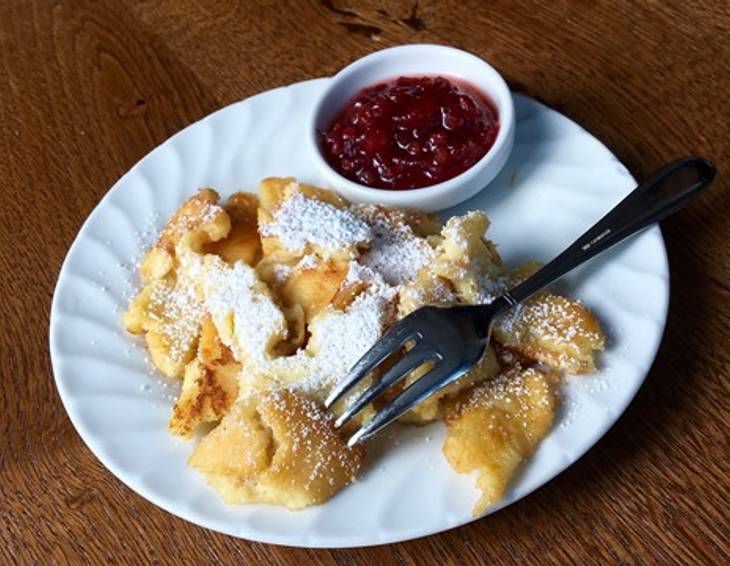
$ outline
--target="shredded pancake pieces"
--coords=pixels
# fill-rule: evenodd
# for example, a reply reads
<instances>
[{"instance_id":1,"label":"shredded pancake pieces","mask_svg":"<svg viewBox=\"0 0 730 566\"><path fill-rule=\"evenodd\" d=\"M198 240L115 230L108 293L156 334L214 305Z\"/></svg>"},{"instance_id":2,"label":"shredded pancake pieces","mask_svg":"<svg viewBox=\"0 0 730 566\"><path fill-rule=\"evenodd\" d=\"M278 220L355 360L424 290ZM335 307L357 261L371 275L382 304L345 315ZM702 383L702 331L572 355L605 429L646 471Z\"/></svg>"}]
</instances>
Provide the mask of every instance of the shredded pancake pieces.
<instances>
[{"instance_id":1,"label":"shredded pancake pieces","mask_svg":"<svg viewBox=\"0 0 730 566\"><path fill-rule=\"evenodd\" d=\"M186 438L201 437L189 462L228 503L260 502L298 509L325 501L357 478L365 454L362 445L351 449L333 423L348 401L340 401L330 413L321 404L334 383L400 318L425 305L447 305L488 303L535 266L530 264L510 273L504 266L494 244L484 236L490 220L479 210L441 222L435 215L373 205L351 205L332 191L299 183L293 178L263 179L258 194L235 193L223 204L214 189L204 189L180 205L140 264L141 289L122 318L127 331L144 336L151 363L166 376L183 381L169 423L170 433ZM477 486L482 494L474 510L479 513L503 496L512 477L550 430L558 401L556 390L561 374L594 372L596 353L604 348L604 335L595 317L579 301L544 292L512 310L495 325L493 341L481 361L463 376L403 416L402 423L421 424L443 419L448 430L443 452L457 473L477 472ZM386 400L429 370L422 365L384 396ZM369 406L356 419L355 425L374 414Z\"/></svg>"}]
</instances>

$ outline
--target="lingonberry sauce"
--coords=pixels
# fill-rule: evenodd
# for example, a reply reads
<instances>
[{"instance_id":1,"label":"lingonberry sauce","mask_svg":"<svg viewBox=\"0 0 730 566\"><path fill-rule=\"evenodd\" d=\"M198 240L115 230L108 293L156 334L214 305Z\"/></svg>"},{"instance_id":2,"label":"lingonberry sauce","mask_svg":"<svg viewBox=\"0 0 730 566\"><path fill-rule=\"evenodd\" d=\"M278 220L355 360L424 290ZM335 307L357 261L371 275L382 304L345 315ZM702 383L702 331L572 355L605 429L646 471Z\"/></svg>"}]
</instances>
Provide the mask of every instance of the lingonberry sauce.
<instances>
[{"instance_id":1,"label":"lingonberry sauce","mask_svg":"<svg viewBox=\"0 0 730 566\"><path fill-rule=\"evenodd\" d=\"M325 158L332 167L348 179L372 187L399 190L425 187L453 178L469 168L485 155L496 139L499 127L497 112L486 96L470 85L440 76L420 76L416 77L401 77L365 88L352 98L335 118L327 130L321 133L321 145Z\"/></svg>"}]
</instances>

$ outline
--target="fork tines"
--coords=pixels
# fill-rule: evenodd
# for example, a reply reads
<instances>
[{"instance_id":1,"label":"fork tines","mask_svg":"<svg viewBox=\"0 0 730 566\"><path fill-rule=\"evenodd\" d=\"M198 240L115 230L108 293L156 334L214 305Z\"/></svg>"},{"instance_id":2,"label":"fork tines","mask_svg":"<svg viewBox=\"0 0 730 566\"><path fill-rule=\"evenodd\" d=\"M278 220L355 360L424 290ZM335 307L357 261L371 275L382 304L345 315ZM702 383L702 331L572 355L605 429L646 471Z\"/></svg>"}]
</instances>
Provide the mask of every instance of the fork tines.
<instances>
[{"instance_id":1,"label":"fork tines","mask_svg":"<svg viewBox=\"0 0 730 566\"><path fill-rule=\"evenodd\" d=\"M427 363L435 364L430 370L403 391L351 436L348 442L349 447L373 435L442 387L462 375L470 367L460 368L455 364L446 362L436 348L425 341L423 335L417 331L406 317L382 337L353 367L333 389L325 402L325 406L329 408L393 354L406 345L411 346L380 378L348 404L344 412L336 421L336 427L341 427L348 422L368 404L420 366Z\"/></svg>"},{"instance_id":2,"label":"fork tines","mask_svg":"<svg viewBox=\"0 0 730 566\"><path fill-rule=\"evenodd\" d=\"M401 324L397 324L383 335L379 341L369 350L358 361L331 391L325 402L325 407L329 408L366 376L408 341L418 337L416 332Z\"/></svg>"}]
</instances>

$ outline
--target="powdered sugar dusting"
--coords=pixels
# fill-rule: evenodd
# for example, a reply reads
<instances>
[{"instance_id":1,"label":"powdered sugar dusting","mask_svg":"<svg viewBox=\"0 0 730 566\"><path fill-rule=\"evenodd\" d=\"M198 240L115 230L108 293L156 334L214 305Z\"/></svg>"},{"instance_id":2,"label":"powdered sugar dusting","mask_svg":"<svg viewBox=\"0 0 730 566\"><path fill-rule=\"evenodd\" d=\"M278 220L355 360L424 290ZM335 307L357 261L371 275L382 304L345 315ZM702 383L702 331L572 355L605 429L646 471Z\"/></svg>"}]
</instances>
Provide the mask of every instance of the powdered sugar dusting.
<instances>
[{"instance_id":1,"label":"powdered sugar dusting","mask_svg":"<svg viewBox=\"0 0 730 566\"><path fill-rule=\"evenodd\" d=\"M355 449L346 446L335 430L333 414L327 412L316 402L305 397L296 396L285 390L266 392L260 396L263 403L275 409L279 417L286 423L287 435L291 444L289 450L298 456L296 464L287 459L279 459L275 464L281 470L293 464L299 469L303 468L310 470L303 484L304 489L310 489L314 484L324 481L333 486L339 481L354 481L359 462ZM338 449L330 448L333 443Z\"/></svg>"},{"instance_id":2,"label":"powdered sugar dusting","mask_svg":"<svg viewBox=\"0 0 730 566\"><path fill-rule=\"evenodd\" d=\"M372 226L373 236L370 249L361 257L361 262L381 275L386 282L392 285L401 285L415 278L419 270L435 258L435 253L427 241L417 237L409 226L401 223L394 225L381 215L375 214Z\"/></svg>"},{"instance_id":3,"label":"powdered sugar dusting","mask_svg":"<svg viewBox=\"0 0 730 566\"><path fill-rule=\"evenodd\" d=\"M392 302L396 293L395 288L382 286L374 288L358 296L345 312L333 311L311 323L312 333L311 349L317 354L312 359L311 374L299 386L307 390L319 390L332 385L348 371L378 340L386 327L392 320Z\"/></svg>"},{"instance_id":4,"label":"powdered sugar dusting","mask_svg":"<svg viewBox=\"0 0 730 566\"><path fill-rule=\"evenodd\" d=\"M484 383L473 389L465 401L461 406L459 410L466 410L477 407L489 408L504 402L513 402L517 404L512 407L517 409L515 417L523 416L529 411L531 406L544 407L551 405L553 397L547 385L541 390L536 387L535 383L530 383L530 375L534 376L537 370L529 369L525 371L508 371L500 374L490 381Z\"/></svg>"},{"instance_id":5,"label":"powdered sugar dusting","mask_svg":"<svg viewBox=\"0 0 730 566\"><path fill-rule=\"evenodd\" d=\"M272 347L286 336L286 319L253 268L242 262L229 266L214 256L206 257L200 266L196 265L192 257L183 256L189 269L202 275L202 302L195 312L198 321L204 310L211 314L222 341L230 348L237 359L244 361L244 375L277 375L302 376L301 380L295 381L294 386L308 392L318 392L331 385L345 373L379 338L387 326L393 322L395 300L397 289L387 284L379 274L355 261L350 262L348 280L363 282L367 287L344 312L331 307L311 321L309 328L312 336L307 347L290 356L275 357L271 352ZM305 256L295 268L316 264L316 256ZM290 275L291 267L281 270L281 277Z\"/></svg>"},{"instance_id":6,"label":"powdered sugar dusting","mask_svg":"<svg viewBox=\"0 0 730 566\"><path fill-rule=\"evenodd\" d=\"M518 305L498 320L497 325L506 332L515 335L516 339L521 339L525 333L535 333L543 339L559 344L573 344L576 339L599 343L603 340L601 335L586 327L581 318L581 312L571 307L569 302L556 296L547 295L533 299L523 304Z\"/></svg>"},{"instance_id":7,"label":"powdered sugar dusting","mask_svg":"<svg viewBox=\"0 0 730 566\"><path fill-rule=\"evenodd\" d=\"M317 256L313 254L310 254L303 256L297 264L296 267L299 270L306 270L315 268L319 262Z\"/></svg>"},{"instance_id":8,"label":"powdered sugar dusting","mask_svg":"<svg viewBox=\"0 0 730 566\"><path fill-rule=\"evenodd\" d=\"M356 261L350 261L347 274L343 282L345 286L358 283L365 283L381 287L386 287L388 285L380 274L369 267L361 264Z\"/></svg>"},{"instance_id":9,"label":"powdered sugar dusting","mask_svg":"<svg viewBox=\"0 0 730 566\"><path fill-rule=\"evenodd\" d=\"M450 241L466 254L469 250L469 242L465 235L464 226L473 223L479 217L484 217L484 212L472 210L461 216L456 216L449 218L442 230L442 235L445 239Z\"/></svg>"},{"instance_id":10,"label":"powdered sugar dusting","mask_svg":"<svg viewBox=\"0 0 730 566\"><path fill-rule=\"evenodd\" d=\"M371 229L365 222L350 210L342 209L316 199L309 198L296 191L275 213L273 221L260 228L261 236L276 236L286 248L296 252L303 251L308 244L312 244L327 252L333 252L368 242L372 237Z\"/></svg>"},{"instance_id":11,"label":"powdered sugar dusting","mask_svg":"<svg viewBox=\"0 0 730 566\"><path fill-rule=\"evenodd\" d=\"M458 297L451 287L441 278L428 270L419 274L419 279L411 284L407 284L401 287L400 292L399 311L402 317L421 307L428 305L432 305L445 306L454 304L458 302Z\"/></svg>"},{"instance_id":12,"label":"powdered sugar dusting","mask_svg":"<svg viewBox=\"0 0 730 566\"><path fill-rule=\"evenodd\" d=\"M159 330L164 337L168 347L168 357L175 363L180 362L189 351L197 337L201 318L203 313L203 305L198 299L194 289L191 285L183 283L173 287L163 284L158 284L153 287L150 297L150 307L148 315L151 319L156 320L160 323Z\"/></svg>"},{"instance_id":13,"label":"powdered sugar dusting","mask_svg":"<svg viewBox=\"0 0 730 566\"><path fill-rule=\"evenodd\" d=\"M141 228L133 233L135 248L133 255L126 260L128 261L120 262L117 266L124 272L124 276L125 285L122 294L122 298L129 302L139 291L141 286L141 282L138 275L142 260L146 249L153 244L161 228L162 217L158 212L148 214Z\"/></svg>"},{"instance_id":14,"label":"powdered sugar dusting","mask_svg":"<svg viewBox=\"0 0 730 566\"><path fill-rule=\"evenodd\" d=\"M195 208L185 213L185 204L173 217L164 229L161 236L174 234L181 235L189 232L194 229L212 222L218 216L225 213L224 209L219 205L211 202L197 200L202 208Z\"/></svg>"},{"instance_id":15,"label":"powdered sugar dusting","mask_svg":"<svg viewBox=\"0 0 730 566\"><path fill-rule=\"evenodd\" d=\"M478 288L476 294L476 302L480 304L490 304L510 287L510 280L508 276L501 276L494 278L487 274L483 274L478 280Z\"/></svg>"},{"instance_id":16,"label":"powdered sugar dusting","mask_svg":"<svg viewBox=\"0 0 730 566\"><path fill-rule=\"evenodd\" d=\"M224 343L229 346L238 360L248 360L265 358L276 339L286 335L286 321L281 311L270 297L264 284L260 282L254 269L241 261L236 262L231 268L219 260L207 262L203 280L203 293L207 309L211 315ZM232 330L228 318L232 317Z\"/></svg>"},{"instance_id":17,"label":"powdered sugar dusting","mask_svg":"<svg viewBox=\"0 0 730 566\"><path fill-rule=\"evenodd\" d=\"M284 264L276 264L273 266L273 270L274 282L277 284L283 284L290 277L294 270L288 265Z\"/></svg>"}]
</instances>

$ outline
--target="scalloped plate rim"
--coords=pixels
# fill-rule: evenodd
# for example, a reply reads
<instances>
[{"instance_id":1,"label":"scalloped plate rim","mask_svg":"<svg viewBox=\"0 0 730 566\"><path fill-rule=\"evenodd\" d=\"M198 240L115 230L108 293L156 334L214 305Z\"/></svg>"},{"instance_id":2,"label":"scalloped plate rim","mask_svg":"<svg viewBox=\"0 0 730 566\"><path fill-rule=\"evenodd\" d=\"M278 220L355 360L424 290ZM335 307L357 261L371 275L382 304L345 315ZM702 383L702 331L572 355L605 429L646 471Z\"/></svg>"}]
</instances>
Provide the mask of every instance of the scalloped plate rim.
<instances>
[{"instance_id":1,"label":"scalloped plate rim","mask_svg":"<svg viewBox=\"0 0 730 566\"><path fill-rule=\"evenodd\" d=\"M587 454L595 445L615 424L632 401L651 370L665 332L670 298L670 283L666 248L659 225L649 228L645 233L655 233L659 237L661 257L659 258L664 277L660 329L650 347L650 360L642 378L634 382L622 406L614 406L615 416L608 418L608 423L576 458L567 462L553 475L546 476L530 490L512 499L506 499L489 508L485 514L475 518L468 515L454 523L434 528L406 529L376 540L363 540L363 536L350 534L334 540L313 540L303 532L301 537L270 535L260 532L246 532L245 524L220 526L213 526L200 518L198 514L179 508L173 508L164 498L137 481L135 476L119 469L96 445L94 434L86 428L73 408L72 394L68 390L57 369L57 360L60 356L57 340L60 295L58 291L64 281L73 252L85 235L94 217L98 214L112 194L143 163L194 126L234 107L277 92L305 85L330 80L324 77L278 87L229 104L188 125L168 138L145 155L111 186L84 221L81 226L63 261L54 290L49 321L49 341L51 362L54 380L65 410L78 434L92 453L113 475L129 488L153 504L176 516L199 526L242 539L286 546L318 548L344 548L374 546L411 540L453 529L483 518L531 494L559 475ZM555 112L596 141L605 151L620 163L618 159L603 143L570 118L534 99L529 99L535 104L550 112ZM307 538L307 544L302 544L302 538Z\"/></svg>"}]
</instances>

